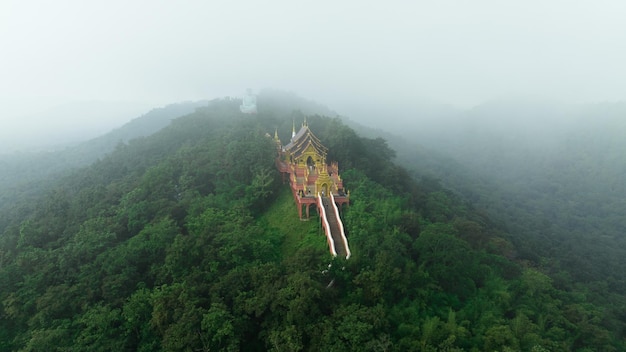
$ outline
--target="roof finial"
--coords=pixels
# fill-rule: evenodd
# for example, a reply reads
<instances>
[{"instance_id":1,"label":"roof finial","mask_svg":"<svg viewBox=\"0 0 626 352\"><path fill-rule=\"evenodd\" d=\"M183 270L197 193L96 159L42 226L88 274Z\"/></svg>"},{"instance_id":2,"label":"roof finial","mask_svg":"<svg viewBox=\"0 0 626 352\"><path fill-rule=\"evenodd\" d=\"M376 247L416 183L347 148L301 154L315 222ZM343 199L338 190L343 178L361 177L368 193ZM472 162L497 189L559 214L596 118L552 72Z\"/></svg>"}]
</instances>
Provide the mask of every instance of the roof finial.
<instances>
[{"instance_id":1,"label":"roof finial","mask_svg":"<svg viewBox=\"0 0 626 352\"><path fill-rule=\"evenodd\" d=\"M292 119L292 139L294 138L296 134L295 129L295 119Z\"/></svg>"}]
</instances>

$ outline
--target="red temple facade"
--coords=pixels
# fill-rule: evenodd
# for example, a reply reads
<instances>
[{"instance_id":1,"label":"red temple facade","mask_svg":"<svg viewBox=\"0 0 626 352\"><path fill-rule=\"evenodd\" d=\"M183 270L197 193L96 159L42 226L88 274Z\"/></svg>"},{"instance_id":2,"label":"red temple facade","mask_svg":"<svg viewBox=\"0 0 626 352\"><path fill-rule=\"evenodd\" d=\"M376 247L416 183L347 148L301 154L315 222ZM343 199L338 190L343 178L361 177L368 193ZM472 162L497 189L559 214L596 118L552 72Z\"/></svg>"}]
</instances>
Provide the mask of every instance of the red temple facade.
<instances>
[{"instance_id":1,"label":"red temple facade","mask_svg":"<svg viewBox=\"0 0 626 352\"><path fill-rule=\"evenodd\" d=\"M338 163L334 162L327 164L326 156L328 150L311 131L305 121L298 133L293 129L291 141L283 147L276 132L274 137L278 150L278 155L276 161L277 167L283 175L283 181L288 177L289 183L297 206L300 219L310 219L310 206L318 204L317 200L318 194L324 199L332 199L340 207L349 203L349 192L345 191L339 172Z\"/></svg>"}]
</instances>

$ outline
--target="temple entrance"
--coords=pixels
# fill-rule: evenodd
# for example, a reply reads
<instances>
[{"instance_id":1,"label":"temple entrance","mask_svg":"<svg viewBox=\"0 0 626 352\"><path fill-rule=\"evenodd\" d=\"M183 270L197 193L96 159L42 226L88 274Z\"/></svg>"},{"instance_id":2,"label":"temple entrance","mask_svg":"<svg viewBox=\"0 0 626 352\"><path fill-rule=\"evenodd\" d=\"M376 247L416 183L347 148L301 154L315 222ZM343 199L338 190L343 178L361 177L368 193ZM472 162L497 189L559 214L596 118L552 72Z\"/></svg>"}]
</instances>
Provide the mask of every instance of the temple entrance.
<instances>
[{"instance_id":1,"label":"temple entrance","mask_svg":"<svg viewBox=\"0 0 626 352\"><path fill-rule=\"evenodd\" d=\"M299 205L298 203L298 208L299 216L301 221L307 221L310 219L311 211L311 207L315 205L315 203L300 203ZM314 208L315 212L316 208Z\"/></svg>"},{"instance_id":2,"label":"temple entrance","mask_svg":"<svg viewBox=\"0 0 626 352\"><path fill-rule=\"evenodd\" d=\"M328 196L329 194L329 188L327 183L323 183L320 188L320 191L323 196Z\"/></svg>"},{"instance_id":3,"label":"temple entrance","mask_svg":"<svg viewBox=\"0 0 626 352\"><path fill-rule=\"evenodd\" d=\"M310 219L310 213L311 205L313 204L307 204L306 207L306 218L307 220Z\"/></svg>"}]
</instances>

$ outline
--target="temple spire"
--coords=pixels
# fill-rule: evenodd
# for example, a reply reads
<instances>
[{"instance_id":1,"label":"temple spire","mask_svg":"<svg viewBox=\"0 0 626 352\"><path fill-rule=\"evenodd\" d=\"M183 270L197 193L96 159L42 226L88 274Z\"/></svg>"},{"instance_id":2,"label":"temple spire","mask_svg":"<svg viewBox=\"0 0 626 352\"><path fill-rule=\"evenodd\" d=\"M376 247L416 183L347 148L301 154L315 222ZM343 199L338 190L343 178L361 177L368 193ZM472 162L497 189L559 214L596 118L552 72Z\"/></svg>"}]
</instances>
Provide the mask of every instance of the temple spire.
<instances>
[{"instance_id":1,"label":"temple spire","mask_svg":"<svg viewBox=\"0 0 626 352\"><path fill-rule=\"evenodd\" d=\"M292 119L292 139L294 138L296 134L295 129L295 119Z\"/></svg>"}]
</instances>

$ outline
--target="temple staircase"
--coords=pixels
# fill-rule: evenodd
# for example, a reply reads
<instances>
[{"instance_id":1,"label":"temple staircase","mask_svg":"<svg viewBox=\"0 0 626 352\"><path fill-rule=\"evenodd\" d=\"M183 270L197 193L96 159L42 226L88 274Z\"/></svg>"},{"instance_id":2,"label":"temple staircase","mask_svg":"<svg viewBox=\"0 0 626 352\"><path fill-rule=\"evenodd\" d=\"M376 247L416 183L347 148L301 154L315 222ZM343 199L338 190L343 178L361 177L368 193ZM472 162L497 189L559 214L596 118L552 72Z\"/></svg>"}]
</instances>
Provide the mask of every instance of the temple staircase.
<instances>
[{"instance_id":1,"label":"temple staircase","mask_svg":"<svg viewBox=\"0 0 626 352\"><path fill-rule=\"evenodd\" d=\"M335 257L339 256L348 259L350 258L351 254L341 218L339 216L339 211L332 194L328 197L324 197L318 194L317 201L321 216L322 224L325 231L331 254Z\"/></svg>"}]
</instances>

